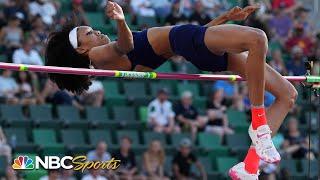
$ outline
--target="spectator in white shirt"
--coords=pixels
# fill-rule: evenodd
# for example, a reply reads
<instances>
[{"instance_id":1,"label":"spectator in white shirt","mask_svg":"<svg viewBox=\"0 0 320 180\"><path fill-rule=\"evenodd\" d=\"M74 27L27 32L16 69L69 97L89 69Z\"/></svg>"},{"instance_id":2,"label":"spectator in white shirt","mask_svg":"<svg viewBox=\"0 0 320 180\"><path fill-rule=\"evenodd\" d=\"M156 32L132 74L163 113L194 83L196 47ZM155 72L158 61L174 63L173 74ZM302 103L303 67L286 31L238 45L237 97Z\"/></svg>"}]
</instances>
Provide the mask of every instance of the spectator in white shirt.
<instances>
[{"instance_id":1,"label":"spectator in white shirt","mask_svg":"<svg viewBox=\"0 0 320 180\"><path fill-rule=\"evenodd\" d=\"M156 15L161 18L165 18L166 17L170 14L171 10L171 4L169 0L150 0L152 6L155 10L156 11Z\"/></svg>"},{"instance_id":2,"label":"spectator in white shirt","mask_svg":"<svg viewBox=\"0 0 320 180\"><path fill-rule=\"evenodd\" d=\"M102 170L97 170L92 168L89 170L89 174L86 175L82 177L82 180L107 180L107 178L103 176L100 175L100 171Z\"/></svg>"},{"instance_id":3,"label":"spectator in white shirt","mask_svg":"<svg viewBox=\"0 0 320 180\"><path fill-rule=\"evenodd\" d=\"M175 126L174 120L175 114L172 109L172 104L168 99L168 91L165 89L160 89L158 93L158 95L156 99L151 102L148 106L148 123L151 128L156 132L160 132L159 133L163 132L168 134L171 133L175 132L179 132L180 130L178 126Z\"/></svg>"},{"instance_id":4,"label":"spectator in white shirt","mask_svg":"<svg viewBox=\"0 0 320 180\"><path fill-rule=\"evenodd\" d=\"M139 15L140 16L150 17L154 17L156 14L154 9L152 8L150 0L131 0L131 6L135 14Z\"/></svg>"},{"instance_id":5,"label":"spectator in white shirt","mask_svg":"<svg viewBox=\"0 0 320 180\"><path fill-rule=\"evenodd\" d=\"M13 104L17 104L19 101L19 99L15 96L19 89L18 85L15 80L15 79L11 77L12 73L10 70L3 70L3 72L1 76L0 77L0 99L1 99L6 103Z\"/></svg>"},{"instance_id":6,"label":"spectator in white shirt","mask_svg":"<svg viewBox=\"0 0 320 180\"><path fill-rule=\"evenodd\" d=\"M40 15L42 19L45 24L49 25L53 24L54 20L53 19L53 15L54 17L57 13L56 7L54 5L50 0L35 0L29 4L29 10L31 15L33 16Z\"/></svg>"},{"instance_id":7,"label":"spectator in white shirt","mask_svg":"<svg viewBox=\"0 0 320 180\"><path fill-rule=\"evenodd\" d=\"M15 50L13 54L13 63L22 64L40 65L43 65L43 62L40 55L37 51L32 49L33 45L33 41L31 39L27 39L27 40L23 42L23 44L22 48Z\"/></svg>"},{"instance_id":8,"label":"spectator in white shirt","mask_svg":"<svg viewBox=\"0 0 320 180\"><path fill-rule=\"evenodd\" d=\"M100 141L97 145L95 150L89 151L87 155L88 160L91 161L98 161L103 162L107 161L111 159L111 157L110 153L107 152L107 145L104 141Z\"/></svg>"}]
</instances>

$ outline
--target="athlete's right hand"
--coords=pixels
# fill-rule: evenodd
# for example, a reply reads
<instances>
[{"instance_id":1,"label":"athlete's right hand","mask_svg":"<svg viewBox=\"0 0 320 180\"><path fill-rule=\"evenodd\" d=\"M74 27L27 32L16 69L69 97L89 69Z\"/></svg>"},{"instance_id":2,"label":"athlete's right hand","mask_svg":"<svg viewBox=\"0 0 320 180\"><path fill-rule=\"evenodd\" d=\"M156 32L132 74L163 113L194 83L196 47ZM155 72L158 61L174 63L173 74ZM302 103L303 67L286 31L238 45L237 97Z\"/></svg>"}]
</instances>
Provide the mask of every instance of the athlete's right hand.
<instances>
[{"instance_id":1,"label":"athlete's right hand","mask_svg":"<svg viewBox=\"0 0 320 180\"><path fill-rule=\"evenodd\" d=\"M107 3L107 5L105 9L105 13L110 19L117 20L124 20L125 18L123 11L121 7L121 6L114 2L112 2L108 0Z\"/></svg>"},{"instance_id":2,"label":"athlete's right hand","mask_svg":"<svg viewBox=\"0 0 320 180\"><path fill-rule=\"evenodd\" d=\"M246 19L247 19L247 17L261 7L258 5L250 5L252 6L248 6L244 8L243 9L237 6L233 8L229 11L227 12L227 16L228 20L235 21L242 21Z\"/></svg>"}]
</instances>

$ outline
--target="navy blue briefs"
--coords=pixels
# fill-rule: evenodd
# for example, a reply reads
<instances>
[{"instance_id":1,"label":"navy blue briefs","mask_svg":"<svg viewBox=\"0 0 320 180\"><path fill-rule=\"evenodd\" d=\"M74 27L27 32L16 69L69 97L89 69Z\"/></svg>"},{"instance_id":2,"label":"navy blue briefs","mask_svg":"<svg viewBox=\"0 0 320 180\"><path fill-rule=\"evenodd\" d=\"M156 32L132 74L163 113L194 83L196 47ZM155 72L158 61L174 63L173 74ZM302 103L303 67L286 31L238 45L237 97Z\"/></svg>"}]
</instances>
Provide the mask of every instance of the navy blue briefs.
<instances>
[{"instance_id":1,"label":"navy blue briefs","mask_svg":"<svg viewBox=\"0 0 320 180\"><path fill-rule=\"evenodd\" d=\"M220 56L213 53L209 50L205 44L204 39L205 34L207 29L207 27L195 25L187 24L189 25L182 25L173 27L170 32L169 37L170 44L173 52L178 55L183 56L186 60L190 62L194 65L201 70L214 72L221 71L226 71L228 63L227 57L228 58L227 52Z\"/></svg>"}]
</instances>

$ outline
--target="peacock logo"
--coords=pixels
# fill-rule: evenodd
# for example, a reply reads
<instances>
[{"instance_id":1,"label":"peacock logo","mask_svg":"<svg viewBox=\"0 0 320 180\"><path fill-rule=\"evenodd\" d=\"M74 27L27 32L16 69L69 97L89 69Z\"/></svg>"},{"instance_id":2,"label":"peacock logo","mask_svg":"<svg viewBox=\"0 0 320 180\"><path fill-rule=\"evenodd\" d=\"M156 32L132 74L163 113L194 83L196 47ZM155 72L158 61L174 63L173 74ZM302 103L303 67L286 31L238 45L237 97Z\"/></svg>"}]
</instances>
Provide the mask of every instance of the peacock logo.
<instances>
[{"instance_id":1,"label":"peacock logo","mask_svg":"<svg viewBox=\"0 0 320 180\"><path fill-rule=\"evenodd\" d=\"M14 161L13 165L12 166L13 169L18 170L29 170L34 169L34 165L33 161L30 157L26 156L18 156Z\"/></svg>"}]
</instances>

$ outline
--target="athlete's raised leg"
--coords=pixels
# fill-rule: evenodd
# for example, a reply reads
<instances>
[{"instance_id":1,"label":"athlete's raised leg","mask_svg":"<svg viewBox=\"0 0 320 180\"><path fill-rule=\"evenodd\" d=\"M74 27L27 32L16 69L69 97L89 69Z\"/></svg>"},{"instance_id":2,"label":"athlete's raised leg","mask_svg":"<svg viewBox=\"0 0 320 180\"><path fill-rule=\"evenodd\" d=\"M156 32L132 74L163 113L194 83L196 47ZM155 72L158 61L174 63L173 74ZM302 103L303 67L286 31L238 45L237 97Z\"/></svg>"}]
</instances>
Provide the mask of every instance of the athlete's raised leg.
<instances>
[{"instance_id":1,"label":"athlete's raised leg","mask_svg":"<svg viewBox=\"0 0 320 180\"><path fill-rule=\"evenodd\" d=\"M258 155L261 159L267 162L272 163L280 161L281 157L274 146L271 139L271 131L267 123L267 119L265 113L264 102L265 80L265 60L268 47L268 41L265 33L261 30L249 27L234 25L222 25L208 28L205 35L205 43L209 50L215 53L227 52L228 53L240 53L246 51L248 51L247 61L245 63L245 73L247 81L249 93L249 98L251 102L252 128L250 128L249 133Z\"/></svg>"},{"instance_id":2,"label":"athlete's raised leg","mask_svg":"<svg viewBox=\"0 0 320 180\"><path fill-rule=\"evenodd\" d=\"M265 80L265 86L266 90L273 94L276 98L274 103L270 107L266 109L266 114L270 128L272 131L272 136L274 136L277 132L287 114L293 106L295 102L297 96L297 92L294 86L266 63ZM228 71L231 71L245 78L246 78L246 63L248 55L247 53L235 54L230 53L228 57Z\"/></svg>"},{"instance_id":3,"label":"athlete's raised leg","mask_svg":"<svg viewBox=\"0 0 320 180\"><path fill-rule=\"evenodd\" d=\"M297 92L293 85L267 64L266 63L265 82L266 90L272 93L276 98L274 103L267 109L266 114L271 131L273 136L276 134L283 121L287 114L294 104L295 100L297 96ZM250 147L247 155L244 161L234 166L230 171L230 176L239 177L243 177L243 179L257 179L258 175L257 173L258 171L260 158L257 155L255 147ZM246 63L248 54L246 52L239 54L234 54L230 53L228 57L228 70L240 75L246 79Z\"/></svg>"}]
</instances>

